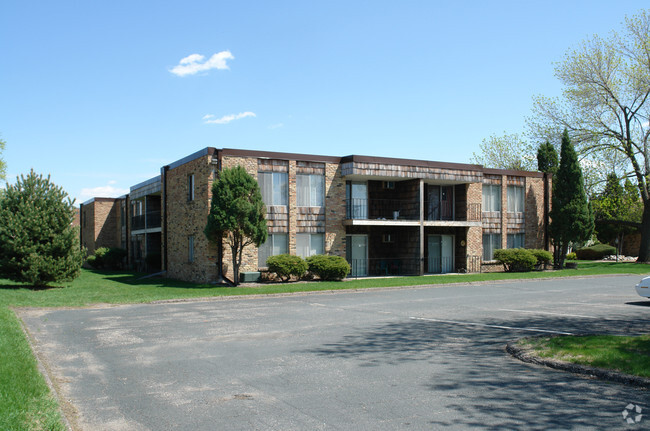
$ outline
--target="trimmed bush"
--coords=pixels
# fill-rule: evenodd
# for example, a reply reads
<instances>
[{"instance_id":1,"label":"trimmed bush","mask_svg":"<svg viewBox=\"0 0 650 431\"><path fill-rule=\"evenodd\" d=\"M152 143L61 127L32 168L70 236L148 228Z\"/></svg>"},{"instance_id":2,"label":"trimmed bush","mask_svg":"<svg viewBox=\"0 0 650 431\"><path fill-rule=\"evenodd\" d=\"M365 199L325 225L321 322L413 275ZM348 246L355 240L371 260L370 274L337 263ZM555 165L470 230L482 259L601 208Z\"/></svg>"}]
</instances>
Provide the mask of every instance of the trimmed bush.
<instances>
[{"instance_id":1,"label":"trimmed bush","mask_svg":"<svg viewBox=\"0 0 650 431\"><path fill-rule=\"evenodd\" d=\"M506 272L524 272L531 271L535 266L537 262L537 259L533 253L529 250L518 248L514 249L498 249L494 251L494 259L503 264Z\"/></svg>"},{"instance_id":2,"label":"trimmed bush","mask_svg":"<svg viewBox=\"0 0 650 431\"><path fill-rule=\"evenodd\" d=\"M275 273L281 280L286 282L293 276L300 278L304 276L308 268L307 262L298 256L286 254L282 254L269 257L266 263L269 271Z\"/></svg>"},{"instance_id":3,"label":"trimmed bush","mask_svg":"<svg viewBox=\"0 0 650 431\"><path fill-rule=\"evenodd\" d=\"M114 247L114 248L101 247L96 249L94 255L88 257L87 262L93 269L120 269L122 265L123 261L127 254L127 251L121 248Z\"/></svg>"},{"instance_id":4,"label":"trimmed bush","mask_svg":"<svg viewBox=\"0 0 650 431\"><path fill-rule=\"evenodd\" d=\"M612 246L605 244L598 244L593 246L580 249L575 251L577 259L582 260L598 260L604 258L605 256L612 255L616 254L616 248Z\"/></svg>"},{"instance_id":5,"label":"trimmed bush","mask_svg":"<svg viewBox=\"0 0 650 431\"><path fill-rule=\"evenodd\" d=\"M551 263L553 257L551 253L548 251L541 249L530 249L529 251L536 257L537 261L536 265L541 268L543 265Z\"/></svg>"},{"instance_id":6,"label":"trimmed bush","mask_svg":"<svg viewBox=\"0 0 650 431\"><path fill-rule=\"evenodd\" d=\"M97 269L99 268L99 264L97 261L97 257L94 255L90 255L92 256L88 256L86 260L87 262L92 268Z\"/></svg>"},{"instance_id":7,"label":"trimmed bush","mask_svg":"<svg viewBox=\"0 0 650 431\"><path fill-rule=\"evenodd\" d=\"M568 253L566 257L566 260L577 260L577 256L575 252L570 252L572 253Z\"/></svg>"},{"instance_id":8,"label":"trimmed bush","mask_svg":"<svg viewBox=\"0 0 650 431\"><path fill-rule=\"evenodd\" d=\"M350 265L342 256L320 255L309 256L306 260L310 272L322 280L341 280L349 274L350 270Z\"/></svg>"}]
</instances>

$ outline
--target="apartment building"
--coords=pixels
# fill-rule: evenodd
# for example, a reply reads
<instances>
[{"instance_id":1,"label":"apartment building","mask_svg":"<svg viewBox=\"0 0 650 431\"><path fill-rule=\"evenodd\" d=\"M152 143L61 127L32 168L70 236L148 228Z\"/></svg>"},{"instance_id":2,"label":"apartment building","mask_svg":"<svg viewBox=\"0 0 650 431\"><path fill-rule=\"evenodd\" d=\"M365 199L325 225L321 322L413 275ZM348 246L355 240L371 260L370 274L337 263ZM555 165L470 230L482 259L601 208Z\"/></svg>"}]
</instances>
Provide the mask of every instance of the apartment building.
<instances>
[{"instance_id":1,"label":"apartment building","mask_svg":"<svg viewBox=\"0 0 650 431\"><path fill-rule=\"evenodd\" d=\"M168 277L195 282L212 282L222 277L232 279L230 250L222 244L210 244L203 233L210 205L212 183L220 170L240 165L258 181L266 207L269 236L267 242L258 248L250 246L245 249L241 271L255 273L263 269L268 256L284 253L300 255L331 254L345 257L352 266L352 277L491 271L499 268L491 259L496 248L548 248L547 235L550 180L543 173L487 169L479 165L361 156L338 157L245 150L206 148L162 168L161 175L132 187L129 195L118 199L120 208L129 208L124 220L99 227L104 219L95 217L95 231L117 229L114 235L128 238L129 262L140 268L145 259L150 263L159 258L160 266ZM102 197L82 206L82 218L85 211L103 202Z\"/></svg>"}]
</instances>

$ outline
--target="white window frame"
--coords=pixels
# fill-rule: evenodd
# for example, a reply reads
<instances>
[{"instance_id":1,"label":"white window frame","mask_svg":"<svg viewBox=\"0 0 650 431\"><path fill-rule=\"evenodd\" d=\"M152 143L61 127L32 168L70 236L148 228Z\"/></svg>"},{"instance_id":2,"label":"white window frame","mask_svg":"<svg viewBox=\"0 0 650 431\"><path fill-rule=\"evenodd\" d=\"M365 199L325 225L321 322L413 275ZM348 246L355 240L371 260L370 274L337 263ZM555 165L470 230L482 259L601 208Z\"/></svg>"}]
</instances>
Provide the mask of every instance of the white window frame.
<instances>
[{"instance_id":1,"label":"white window frame","mask_svg":"<svg viewBox=\"0 0 650 431\"><path fill-rule=\"evenodd\" d=\"M507 234L507 248L525 248L525 233L513 233Z\"/></svg>"},{"instance_id":2,"label":"white window frame","mask_svg":"<svg viewBox=\"0 0 650 431\"><path fill-rule=\"evenodd\" d=\"M325 176L317 174L296 174L296 188L297 206L302 207L324 207L325 197ZM306 193L302 191L306 189Z\"/></svg>"},{"instance_id":3,"label":"white window frame","mask_svg":"<svg viewBox=\"0 0 650 431\"><path fill-rule=\"evenodd\" d=\"M258 267L267 267L266 260L271 256L288 253L288 234L284 233L274 233L268 235L266 242L260 245L258 249ZM263 262L261 258L266 255Z\"/></svg>"},{"instance_id":4,"label":"white window frame","mask_svg":"<svg viewBox=\"0 0 650 431\"><path fill-rule=\"evenodd\" d=\"M501 237L502 233L483 233L483 261L494 261L494 255L493 257L494 250L502 248Z\"/></svg>"},{"instance_id":5,"label":"white window frame","mask_svg":"<svg viewBox=\"0 0 650 431\"><path fill-rule=\"evenodd\" d=\"M258 172L258 182L264 203L268 206L288 206L288 172ZM269 187L266 182L270 180L270 197L268 194ZM282 183L282 179L284 179L284 186Z\"/></svg>"},{"instance_id":6,"label":"white window frame","mask_svg":"<svg viewBox=\"0 0 650 431\"><path fill-rule=\"evenodd\" d=\"M482 211L485 212L501 212L501 186L494 184L483 184L482 191L482 202L483 206Z\"/></svg>"},{"instance_id":7,"label":"white window frame","mask_svg":"<svg viewBox=\"0 0 650 431\"><path fill-rule=\"evenodd\" d=\"M320 254L324 254L324 240L325 235L322 233L296 233L296 255L300 257L305 258L311 256ZM306 239L306 244L300 244L300 243Z\"/></svg>"},{"instance_id":8,"label":"white window frame","mask_svg":"<svg viewBox=\"0 0 650 431\"><path fill-rule=\"evenodd\" d=\"M513 185L509 185L507 188L507 207L509 213L523 213L525 208L525 192L524 187L520 186Z\"/></svg>"}]
</instances>

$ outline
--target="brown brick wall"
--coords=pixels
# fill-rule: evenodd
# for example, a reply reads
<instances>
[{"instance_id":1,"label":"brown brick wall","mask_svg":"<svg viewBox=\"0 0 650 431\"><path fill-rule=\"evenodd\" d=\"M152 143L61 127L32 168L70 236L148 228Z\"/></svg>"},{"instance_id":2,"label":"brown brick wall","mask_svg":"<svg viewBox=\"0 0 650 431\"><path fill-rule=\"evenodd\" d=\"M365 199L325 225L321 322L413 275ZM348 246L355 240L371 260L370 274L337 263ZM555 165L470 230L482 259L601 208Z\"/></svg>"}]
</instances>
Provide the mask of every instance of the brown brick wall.
<instances>
[{"instance_id":1,"label":"brown brick wall","mask_svg":"<svg viewBox=\"0 0 650 431\"><path fill-rule=\"evenodd\" d=\"M213 174L212 156L206 155L169 170L166 175L167 187L167 273L169 277L188 281L204 283L214 281L217 275L217 249L215 245L209 243L203 232L206 224L211 194L211 186ZM194 200L188 202L188 178L190 174L194 174ZM194 236L194 262L188 262L188 241L189 236Z\"/></svg>"},{"instance_id":2,"label":"brown brick wall","mask_svg":"<svg viewBox=\"0 0 650 431\"><path fill-rule=\"evenodd\" d=\"M525 218L524 222L525 226L525 248L544 248L544 186L542 178L533 178L527 177L525 180Z\"/></svg>"},{"instance_id":3,"label":"brown brick wall","mask_svg":"<svg viewBox=\"0 0 650 431\"><path fill-rule=\"evenodd\" d=\"M119 204L119 200L110 198L96 198L93 202L82 206L80 214L82 224L81 228L82 244L88 250L88 255L92 255L98 247L121 247L121 238Z\"/></svg>"}]
</instances>

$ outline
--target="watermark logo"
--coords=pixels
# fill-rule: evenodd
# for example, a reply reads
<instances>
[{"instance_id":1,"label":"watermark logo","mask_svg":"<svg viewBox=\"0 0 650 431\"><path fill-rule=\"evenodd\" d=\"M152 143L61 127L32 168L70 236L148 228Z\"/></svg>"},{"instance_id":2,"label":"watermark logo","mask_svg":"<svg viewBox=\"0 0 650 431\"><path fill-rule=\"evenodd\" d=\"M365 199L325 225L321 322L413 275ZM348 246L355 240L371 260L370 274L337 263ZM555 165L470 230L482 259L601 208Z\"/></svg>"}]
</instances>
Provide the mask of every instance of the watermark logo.
<instances>
[{"instance_id":1,"label":"watermark logo","mask_svg":"<svg viewBox=\"0 0 650 431\"><path fill-rule=\"evenodd\" d=\"M633 424L641 422L643 416L642 412L642 408L641 406L630 403L625 408L622 412L623 419L629 424Z\"/></svg>"}]
</instances>

